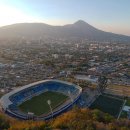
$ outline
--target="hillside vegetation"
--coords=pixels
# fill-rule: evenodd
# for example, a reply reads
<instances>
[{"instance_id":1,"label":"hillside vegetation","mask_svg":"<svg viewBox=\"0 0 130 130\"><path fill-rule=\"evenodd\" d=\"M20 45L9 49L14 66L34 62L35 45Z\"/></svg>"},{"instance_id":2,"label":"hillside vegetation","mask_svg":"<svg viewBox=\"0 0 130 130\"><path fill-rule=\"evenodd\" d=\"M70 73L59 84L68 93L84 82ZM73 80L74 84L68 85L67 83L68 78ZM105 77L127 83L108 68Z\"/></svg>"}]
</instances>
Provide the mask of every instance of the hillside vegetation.
<instances>
[{"instance_id":1,"label":"hillside vegetation","mask_svg":"<svg viewBox=\"0 0 130 130\"><path fill-rule=\"evenodd\" d=\"M44 122L46 121L21 121L14 119L8 117L2 114L0 114L0 130L130 130L130 121L126 119L122 119L118 120L114 119L113 117L98 110L82 109L74 108L74 109L50 121Z\"/></svg>"}]
</instances>

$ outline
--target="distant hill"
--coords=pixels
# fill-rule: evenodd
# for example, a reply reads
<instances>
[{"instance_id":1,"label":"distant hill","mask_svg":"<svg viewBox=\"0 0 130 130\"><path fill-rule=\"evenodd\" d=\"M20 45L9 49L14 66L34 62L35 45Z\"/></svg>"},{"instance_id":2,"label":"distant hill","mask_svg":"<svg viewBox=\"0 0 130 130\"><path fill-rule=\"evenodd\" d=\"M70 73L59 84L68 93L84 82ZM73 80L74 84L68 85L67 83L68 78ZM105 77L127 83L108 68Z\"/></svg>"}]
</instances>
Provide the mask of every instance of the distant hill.
<instances>
[{"instance_id":1,"label":"distant hill","mask_svg":"<svg viewBox=\"0 0 130 130\"><path fill-rule=\"evenodd\" d=\"M47 24L41 23L22 23L16 24L0 27L0 39L3 38L21 38L23 37L27 39L32 39L46 38L44 37L50 38L48 37L56 38L73 39L86 39L96 41L115 41L126 42L130 42L130 36L121 35L108 32L105 32L98 29L81 20L78 21L73 24L70 24L62 26L52 26Z\"/></svg>"}]
</instances>

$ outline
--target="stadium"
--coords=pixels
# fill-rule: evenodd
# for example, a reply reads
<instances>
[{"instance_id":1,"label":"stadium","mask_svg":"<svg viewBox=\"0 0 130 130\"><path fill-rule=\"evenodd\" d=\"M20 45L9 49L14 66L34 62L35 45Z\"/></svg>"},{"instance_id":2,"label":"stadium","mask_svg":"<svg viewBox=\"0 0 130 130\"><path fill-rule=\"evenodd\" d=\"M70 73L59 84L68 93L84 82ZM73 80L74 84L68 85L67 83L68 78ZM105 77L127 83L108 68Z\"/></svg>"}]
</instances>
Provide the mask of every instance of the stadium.
<instances>
[{"instance_id":1,"label":"stadium","mask_svg":"<svg viewBox=\"0 0 130 130\"><path fill-rule=\"evenodd\" d=\"M71 108L78 100L80 97L82 92L82 88L71 83L59 80L56 80L52 79L50 80L45 80L33 83L14 90L4 95L0 100L0 104L3 111L9 115L16 118L24 120L30 120L28 119L39 120L48 120L59 115L64 112Z\"/></svg>"}]
</instances>

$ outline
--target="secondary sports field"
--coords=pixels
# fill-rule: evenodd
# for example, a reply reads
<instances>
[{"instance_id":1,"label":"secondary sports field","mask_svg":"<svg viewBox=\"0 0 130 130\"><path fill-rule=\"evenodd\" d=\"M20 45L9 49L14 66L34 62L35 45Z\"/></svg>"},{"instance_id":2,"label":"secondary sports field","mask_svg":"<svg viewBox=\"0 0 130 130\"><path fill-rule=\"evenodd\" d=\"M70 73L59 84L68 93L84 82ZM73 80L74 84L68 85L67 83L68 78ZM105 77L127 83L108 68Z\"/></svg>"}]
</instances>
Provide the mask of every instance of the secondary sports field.
<instances>
[{"instance_id":1,"label":"secondary sports field","mask_svg":"<svg viewBox=\"0 0 130 130\"><path fill-rule=\"evenodd\" d=\"M118 117L118 115L122 107L124 100L123 100L119 98L106 95L101 95L92 103L93 104L89 107L93 109L98 109L106 113L108 113L115 117Z\"/></svg>"},{"instance_id":2,"label":"secondary sports field","mask_svg":"<svg viewBox=\"0 0 130 130\"><path fill-rule=\"evenodd\" d=\"M31 99L27 101L26 101L20 105L19 106L20 110L26 113L28 112L32 112L36 115L39 116L43 114L46 114L51 111L50 110L48 103L47 105L47 100L51 100L51 104L52 108L53 109L60 105L66 101L68 97L67 96L57 92L53 92L50 91L46 92L34 97Z\"/></svg>"}]
</instances>

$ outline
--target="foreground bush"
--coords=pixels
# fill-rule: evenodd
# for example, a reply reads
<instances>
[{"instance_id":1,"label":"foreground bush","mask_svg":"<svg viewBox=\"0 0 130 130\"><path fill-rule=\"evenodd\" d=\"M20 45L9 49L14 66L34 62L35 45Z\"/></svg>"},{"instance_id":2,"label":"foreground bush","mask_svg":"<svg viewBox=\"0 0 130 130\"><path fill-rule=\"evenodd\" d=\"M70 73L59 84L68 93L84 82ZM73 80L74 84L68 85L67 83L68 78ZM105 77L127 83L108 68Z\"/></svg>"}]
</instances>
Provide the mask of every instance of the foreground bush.
<instances>
[{"instance_id":1,"label":"foreground bush","mask_svg":"<svg viewBox=\"0 0 130 130\"><path fill-rule=\"evenodd\" d=\"M130 130L130 121L126 119L122 119L118 120L114 119L113 117L98 110L82 109L74 108L74 109L50 121L45 122L43 121L21 121L14 119L10 119L4 115L1 114L0 117L0 130Z\"/></svg>"}]
</instances>

